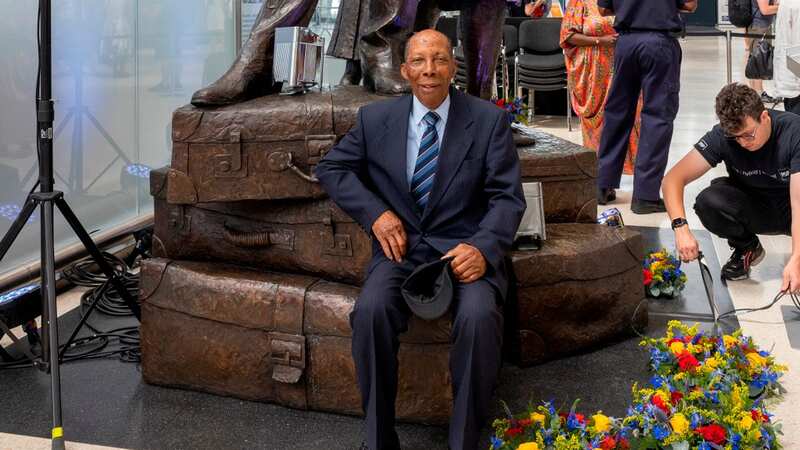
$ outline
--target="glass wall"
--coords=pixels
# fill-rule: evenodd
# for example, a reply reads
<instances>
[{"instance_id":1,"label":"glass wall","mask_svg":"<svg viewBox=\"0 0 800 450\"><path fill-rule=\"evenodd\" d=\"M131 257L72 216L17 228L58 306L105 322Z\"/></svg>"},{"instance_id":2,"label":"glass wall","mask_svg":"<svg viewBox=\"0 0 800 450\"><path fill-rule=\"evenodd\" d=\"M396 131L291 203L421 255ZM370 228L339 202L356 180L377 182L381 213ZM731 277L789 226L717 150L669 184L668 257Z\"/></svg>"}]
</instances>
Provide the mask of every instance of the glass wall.
<instances>
[{"instance_id":1,"label":"glass wall","mask_svg":"<svg viewBox=\"0 0 800 450\"><path fill-rule=\"evenodd\" d=\"M64 191L67 200L90 233L122 223L152 210L147 177L148 170L168 164L170 156L170 116L175 108L188 102L193 92L216 78L227 69L235 54L234 0L60 0L53 3L53 94L56 109L54 152L56 189ZM37 178L34 101L37 69L36 29L37 1L0 0L3 13L0 17L0 130L0 233L5 234ZM24 263L39 259L39 216L37 212L0 265L0 273L6 273ZM77 240L57 213L56 240L58 249Z\"/></svg>"}]
</instances>

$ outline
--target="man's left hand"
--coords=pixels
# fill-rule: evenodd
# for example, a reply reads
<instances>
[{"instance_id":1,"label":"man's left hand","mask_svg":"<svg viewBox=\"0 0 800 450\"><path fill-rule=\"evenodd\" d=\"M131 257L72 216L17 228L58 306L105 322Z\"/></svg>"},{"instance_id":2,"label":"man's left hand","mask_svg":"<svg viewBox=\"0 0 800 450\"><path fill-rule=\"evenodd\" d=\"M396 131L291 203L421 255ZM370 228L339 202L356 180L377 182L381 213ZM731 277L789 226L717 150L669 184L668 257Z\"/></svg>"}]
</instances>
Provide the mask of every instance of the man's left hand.
<instances>
[{"instance_id":1,"label":"man's left hand","mask_svg":"<svg viewBox=\"0 0 800 450\"><path fill-rule=\"evenodd\" d=\"M783 274L783 282L781 287L781 291L791 293L800 293L800 257L792 256L786 265Z\"/></svg>"},{"instance_id":2,"label":"man's left hand","mask_svg":"<svg viewBox=\"0 0 800 450\"><path fill-rule=\"evenodd\" d=\"M482 278L486 271L486 260L480 251L475 247L465 243L461 243L449 251L441 258L455 257L451 262L451 266L458 281L465 283L470 283Z\"/></svg>"}]
</instances>

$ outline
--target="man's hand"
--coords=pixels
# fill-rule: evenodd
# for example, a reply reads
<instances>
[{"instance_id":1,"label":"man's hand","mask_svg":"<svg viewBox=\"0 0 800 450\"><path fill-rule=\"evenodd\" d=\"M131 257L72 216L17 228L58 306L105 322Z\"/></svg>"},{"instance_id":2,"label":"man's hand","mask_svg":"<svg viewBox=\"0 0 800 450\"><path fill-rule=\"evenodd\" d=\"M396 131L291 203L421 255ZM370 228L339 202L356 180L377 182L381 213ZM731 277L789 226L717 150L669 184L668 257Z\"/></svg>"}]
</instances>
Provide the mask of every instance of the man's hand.
<instances>
[{"instance_id":1,"label":"man's hand","mask_svg":"<svg viewBox=\"0 0 800 450\"><path fill-rule=\"evenodd\" d=\"M377 218L372 226L372 231L374 235L378 240L386 257L391 260L397 262L402 262L404 256L406 251L407 236L401 221L392 211L386 211Z\"/></svg>"},{"instance_id":2,"label":"man's hand","mask_svg":"<svg viewBox=\"0 0 800 450\"><path fill-rule=\"evenodd\" d=\"M780 291L792 293L800 293L800 257L793 255L786 265L783 274L783 282Z\"/></svg>"},{"instance_id":3,"label":"man's hand","mask_svg":"<svg viewBox=\"0 0 800 450\"><path fill-rule=\"evenodd\" d=\"M681 261L688 262L695 260L699 255L699 246L697 241L689 229L687 224L675 230L676 245Z\"/></svg>"},{"instance_id":4,"label":"man's hand","mask_svg":"<svg viewBox=\"0 0 800 450\"><path fill-rule=\"evenodd\" d=\"M461 243L449 251L441 258L455 257L451 262L451 266L458 281L465 283L471 283L481 278L486 273L486 261L483 255L477 248L465 243Z\"/></svg>"}]
</instances>

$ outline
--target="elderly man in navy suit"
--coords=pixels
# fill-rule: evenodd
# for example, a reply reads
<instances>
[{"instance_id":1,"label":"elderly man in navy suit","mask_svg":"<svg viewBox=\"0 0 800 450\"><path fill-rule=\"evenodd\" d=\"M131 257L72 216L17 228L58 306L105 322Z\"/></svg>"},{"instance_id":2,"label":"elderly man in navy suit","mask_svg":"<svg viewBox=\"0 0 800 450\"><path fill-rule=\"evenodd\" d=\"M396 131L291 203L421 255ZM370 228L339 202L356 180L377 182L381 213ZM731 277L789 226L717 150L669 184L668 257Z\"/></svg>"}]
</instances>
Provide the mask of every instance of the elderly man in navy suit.
<instances>
[{"instance_id":1,"label":"elderly man in navy suit","mask_svg":"<svg viewBox=\"0 0 800 450\"><path fill-rule=\"evenodd\" d=\"M503 327L501 304L509 287L506 258L525 208L520 179L519 163L506 113L489 102L449 89L455 67L448 38L434 30L423 30L409 39L401 72L411 85L413 94L364 106L359 112L356 126L325 156L315 173L332 199L373 235L373 254L366 281L350 318L353 331L352 351L367 424L367 445L369 449L396 449L400 447L395 428L399 335L406 331L411 313L399 292L401 284L417 265L445 257L454 257L451 264L458 281L452 306L453 324L450 361L454 398L454 411L450 421L449 442L451 450L477 449L480 429L489 411L492 392L500 368Z\"/></svg>"}]
</instances>

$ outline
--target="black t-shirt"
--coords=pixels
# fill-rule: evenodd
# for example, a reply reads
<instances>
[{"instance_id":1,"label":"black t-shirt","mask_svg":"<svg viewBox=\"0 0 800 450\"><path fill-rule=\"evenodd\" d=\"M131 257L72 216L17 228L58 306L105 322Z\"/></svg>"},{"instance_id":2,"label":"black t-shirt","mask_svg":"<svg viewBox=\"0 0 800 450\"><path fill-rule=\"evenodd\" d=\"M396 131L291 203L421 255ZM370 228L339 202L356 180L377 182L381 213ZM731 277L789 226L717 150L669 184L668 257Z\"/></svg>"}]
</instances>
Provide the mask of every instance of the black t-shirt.
<instances>
[{"instance_id":1,"label":"black t-shirt","mask_svg":"<svg viewBox=\"0 0 800 450\"><path fill-rule=\"evenodd\" d=\"M614 27L618 32L633 31L655 31L674 32L682 30L683 24L678 10L685 5L685 0L598 0L598 6L612 10L615 15L615 22Z\"/></svg>"},{"instance_id":2,"label":"black t-shirt","mask_svg":"<svg viewBox=\"0 0 800 450\"><path fill-rule=\"evenodd\" d=\"M735 139L727 138L718 124L694 146L712 167L724 161L730 177L736 183L767 195L783 197L788 196L790 175L800 172L800 115L779 111L768 111L772 121L771 137L760 150L750 151L741 147Z\"/></svg>"}]
</instances>

